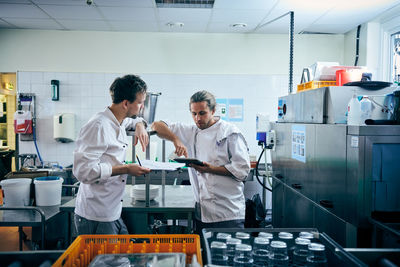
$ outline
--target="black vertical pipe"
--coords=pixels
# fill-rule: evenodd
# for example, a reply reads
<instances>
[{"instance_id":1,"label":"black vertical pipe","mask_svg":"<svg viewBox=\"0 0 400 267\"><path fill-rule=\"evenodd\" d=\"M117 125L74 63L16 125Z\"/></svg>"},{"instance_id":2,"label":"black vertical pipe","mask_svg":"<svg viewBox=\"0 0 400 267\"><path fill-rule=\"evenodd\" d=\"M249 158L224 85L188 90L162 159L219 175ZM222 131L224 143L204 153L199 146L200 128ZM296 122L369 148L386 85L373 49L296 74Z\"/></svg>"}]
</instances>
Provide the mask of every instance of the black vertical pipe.
<instances>
[{"instance_id":1,"label":"black vertical pipe","mask_svg":"<svg viewBox=\"0 0 400 267\"><path fill-rule=\"evenodd\" d=\"M358 65L359 53L359 47L360 33L361 25L358 25L357 29L356 38L356 50L355 61L354 66L357 66Z\"/></svg>"},{"instance_id":2,"label":"black vertical pipe","mask_svg":"<svg viewBox=\"0 0 400 267\"><path fill-rule=\"evenodd\" d=\"M294 38L294 12L292 11L290 11L290 19L289 36L290 40L289 38L289 84L288 93L291 94L293 90L293 58Z\"/></svg>"}]
</instances>

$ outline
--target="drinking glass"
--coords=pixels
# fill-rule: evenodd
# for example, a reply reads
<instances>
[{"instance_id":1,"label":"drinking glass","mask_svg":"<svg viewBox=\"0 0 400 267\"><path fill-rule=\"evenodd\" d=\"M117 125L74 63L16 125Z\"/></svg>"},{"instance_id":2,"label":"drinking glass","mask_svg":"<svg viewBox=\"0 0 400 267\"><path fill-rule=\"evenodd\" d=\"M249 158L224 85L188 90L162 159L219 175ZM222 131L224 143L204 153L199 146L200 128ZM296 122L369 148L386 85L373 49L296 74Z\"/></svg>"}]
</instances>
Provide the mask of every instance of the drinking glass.
<instances>
[{"instance_id":1,"label":"drinking glass","mask_svg":"<svg viewBox=\"0 0 400 267\"><path fill-rule=\"evenodd\" d=\"M317 243L310 243L308 246L307 265L305 266L316 267L326 267L327 265L327 260L325 252L325 246L321 244Z\"/></svg>"},{"instance_id":2,"label":"drinking glass","mask_svg":"<svg viewBox=\"0 0 400 267\"><path fill-rule=\"evenodd\" d=\"M253 262L252 253L252 249L251 245L243 244L237 244L235 248L235 256L233 262L233 266L236 267L249 267Z\"/></svg>"},{"instance_id":3,"label":"drinking glass","mask_svg":"<svg viewBox=\"0 0 400 267\"><path fill-rule=\"evenodd\" d=\"M242 240L242 243L249 244L250 246L250 235L249 233L241 232L237 232L235 236L238 239Z\"/></svg>"},{"instance_id":4,"label":"drinking glass","mask_svg":"<svg viewBox=\"0 0 400 267\"><path fill-rule=\"evenodd\" d=\"M241 244L241 240L236 238L230 238L226 240L227 247L228 265L231 266L233 265L233 260L235 255L235 251L236 245Z\"/></svg>"},{"instance_id":5,"label":"drinking glass","mask_svg":"<svg viewBox=\"0 0 400 267\"><path fill-rule=\"evenodd\" d=\"M268 266L269 245L269 238L257 237L254 239L252 255L254 260L253 267L263 267Z\"/></svg>"},{"instance_id":6,"label":"drinking glass","mask_svg":"<svg viewBox=\"0 0 400 267\"><path fill-rule=\"evenodd\" d=\"M288 232L280 232L278 235L279 240L285 242L287 246L289 259L289 262L292 263L293 258L293 254L295 246L293 236L293 234Z\"/></svg>"},{"instance_id":7,"label":"drinking glass","mask_svg":"<svg viewBox=\"0 0 400 267\"><path fill-rule=\"evenodd\" d=\"M275 267L279 267L288 266L289 264L289 260L286 243L282 241L272 241L270 244L269 262L268 260L269 265L267 266Z\"/></svg>"},{"instance_id":8,"label":"drinking glass","mask_svg":"<svg viewBox=\"0 0 400 267\"><path fill-rule=\"evenodd\" d=\"M295 248L293 254L293 265L296 266L306 266L307 262L308 250L308 246L311 242L309 239L301 238L300 237L295 239Z\"/></svg>"},{"instance_id":9,"label":"drinking glass","mask_svg":"<svg viewBox=\"0 0 400 267\"><path fill-rule=\"evenodd\" d=\"M227 255L227 246L225 243L217 241L213 241L211 244L211 258L212 264L221 265L227 265L228 256Z\"/></svg>"},{"instance_id":10,"label":"drinking glass","mask_svg":"<svg viewBox=\"0 0 400 267\"><path fill-rule=\"evenodd\" d=\"M227 239L232 237L231 234L225 233L217 233L216 238L217 240L222 242L226 242Z\"/></svg>"}]
</instances>

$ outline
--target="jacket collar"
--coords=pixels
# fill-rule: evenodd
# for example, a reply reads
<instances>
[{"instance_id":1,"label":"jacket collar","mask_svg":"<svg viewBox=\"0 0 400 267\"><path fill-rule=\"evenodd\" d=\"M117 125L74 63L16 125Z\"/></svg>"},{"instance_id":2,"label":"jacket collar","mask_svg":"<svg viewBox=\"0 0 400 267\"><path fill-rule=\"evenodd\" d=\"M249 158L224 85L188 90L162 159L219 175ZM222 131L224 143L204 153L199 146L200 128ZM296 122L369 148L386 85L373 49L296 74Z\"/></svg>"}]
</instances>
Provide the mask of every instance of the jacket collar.
<instances>
[{"instance_id":1,"label":"jacket collar","mask_svg":"<svg viewBox=\"0 0 400 267\"><path fill-rule=\"evenodd\" d=\"M105 116L115 123L117 125L118 125L119 128L121 125L113 113L109 108L110 107L106 107L105 111L104 112Z\"/></svg>"}]
</instances>

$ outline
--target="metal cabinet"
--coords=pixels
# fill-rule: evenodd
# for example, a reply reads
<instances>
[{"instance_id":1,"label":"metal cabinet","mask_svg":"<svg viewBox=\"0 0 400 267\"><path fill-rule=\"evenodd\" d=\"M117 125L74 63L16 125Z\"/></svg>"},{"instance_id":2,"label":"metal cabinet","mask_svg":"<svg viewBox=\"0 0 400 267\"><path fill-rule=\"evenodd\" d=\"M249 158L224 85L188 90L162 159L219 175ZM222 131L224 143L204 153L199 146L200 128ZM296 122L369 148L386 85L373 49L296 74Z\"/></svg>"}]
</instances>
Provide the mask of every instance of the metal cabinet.
<instances>
[{"instance_id":1,"label":"metal cabinet","mask_svg":"<svg viewBox=\"0 0 400 267\"><path fill-rule=\"evenodd\" d=\"M400 180L398 179L400 171L399 157L400 153L400 125L382 126L353 126L329 124L274 123L272 127L276 133L276 144L275 149L272 153L272 164L274 176L279 178L274 180L274 188L272 200L273 227L315 227L321 231L325 231L345 247L368 246L372 243L372 226L369 219L393 218L400 213ZM304 133L304 157L299 159L294 156L294 129L299 129L298 124ZM310 225L309 217L314 223Z\"/></svg>"}]
</instances>

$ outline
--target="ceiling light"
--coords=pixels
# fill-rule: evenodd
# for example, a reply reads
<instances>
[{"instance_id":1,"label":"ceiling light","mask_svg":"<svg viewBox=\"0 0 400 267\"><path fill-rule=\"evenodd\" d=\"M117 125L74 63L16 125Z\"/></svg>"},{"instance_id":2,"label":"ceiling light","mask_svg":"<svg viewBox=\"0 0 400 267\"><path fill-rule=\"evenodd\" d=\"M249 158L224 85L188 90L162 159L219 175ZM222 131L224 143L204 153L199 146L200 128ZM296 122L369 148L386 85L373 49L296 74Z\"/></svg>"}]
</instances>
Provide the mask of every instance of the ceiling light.
<instances>
[{"instance_id":1,"label":"ceiling light","mask_svg":"<svg viewBox=\"0 0 400 267\"><path fill-rule=\"evenodd\" d=\"M166 26L168 26L172 28L175 27L180 28L178 27L183 27L184 25L184 23L182 22L170 22L166 23Z\"/></svg>"},{"instance_id":2,"label":"ceiling light","mask_svg":"<svg viewBox=\"0 0 400 267\"><path fill-rule=\"evenodd\" d=\"M236 29L240 28L244 28L247 27L247 24L245 23L236 23L229 25L233 28L238 28Z\"/></svg>"}]
</instances>

